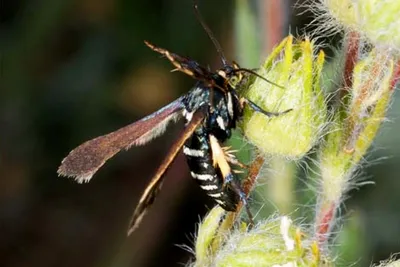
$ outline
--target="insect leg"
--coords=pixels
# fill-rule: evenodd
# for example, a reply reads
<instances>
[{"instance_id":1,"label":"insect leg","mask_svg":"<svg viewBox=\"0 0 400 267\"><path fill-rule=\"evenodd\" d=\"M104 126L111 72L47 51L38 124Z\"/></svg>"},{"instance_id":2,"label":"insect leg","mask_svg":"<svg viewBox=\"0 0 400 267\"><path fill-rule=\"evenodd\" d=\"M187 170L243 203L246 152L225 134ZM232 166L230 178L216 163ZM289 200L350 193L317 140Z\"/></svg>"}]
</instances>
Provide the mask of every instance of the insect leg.
<instances>
[{"instance_id":1,"label":"insect leg","mask_svg":"<svg viewBox=\"0 0 400 267\"><path fill-rule=\"evenodd\" d=\"M230 147L223 147L222 149L224 150L225 156L227 161L232 164L238 166L243 169L248 169L248 166L244 164L237 159L233 153L238 151L236 150L230 150Z\"/></svg>"},{"instance_id":2,"label":"insect leg","mask_svg":"<svg viewBox=\"0 0 400 267\"><path fill-rule=\"evenodd\" d=\"M164 56L174 65L175 69L172 70L172 72L176 71L180 71L188 75L197 80L203 81L205 86L212 88L217 87L223 91L226 91L227 89L215 83L214 79L212 77L212 73L208 70L199 65L196 61L190 59L171 52L163 48L158 47L147 41L143 41L147 46L154 51ZM213 95L211 92L210 96L212 97Z\"/></svg>"},{"instance_id":3,"label":"insect leg","mask_svg":"<svg viewBox=\"0 0 400 267\"><path fill-rule=\"evenodd\" d=\"M246 210L247 216L248 214L249 223L249 227L255 226L254 225L254 221L253 216L250 209L249 205L247 201L247 197L239 182L236 180L234 178L231 172L228 176L225 177L224 182L224 186L226 186L229 184L234 191L239 197L242 203Z\"/></svg>"},{"instance_id":4,"label":"insect leg","mask_svg":"<svg viewBox=\"0 0 400 267\"><path fill-rule=\"evenodd\" d=\"M218 141L216 137L210 134L209 138L210 140L211 149L212 153L213 164L216 168L218 166L224 179L223 184L224 188L229 184L234 191L239 197L242 203L245 207L250 221L250 225L254 224L252 215L248 204L246 195L241 187L241 186L237 180L235 180L228 162L226 155Z\"/></svg>"},{"instance_id":5,"label":"insect leg","mask_svg":"<svg viewBox=\"0 0 400 267\"><path fill-rule=\"evenodd\" d=\"M190 62L190 60L170 52L168 50L156 46L147 41L144 41L147 46L154 51L159 53L166 57L175 67L176 68L172 71L180 71L185 73L190 76L194 77L196 76L194 70L189 68L188 66Z\"/></svg>"},{"instance_id":6,"label":"insect leg","mask_svg":"<svg viewBox=\"0 0 400 267\"><path fill-rule=\"evenodd\" d=\"M293 110L294 109L289 109L282 112L272 112L266 111L250 100L246 98L242 97L240 100L240 103L243 108L245 103L246 104L255 111L259 112L269 117L275 116L279 116L287 113Z\"/></svg>"}]
</instances>

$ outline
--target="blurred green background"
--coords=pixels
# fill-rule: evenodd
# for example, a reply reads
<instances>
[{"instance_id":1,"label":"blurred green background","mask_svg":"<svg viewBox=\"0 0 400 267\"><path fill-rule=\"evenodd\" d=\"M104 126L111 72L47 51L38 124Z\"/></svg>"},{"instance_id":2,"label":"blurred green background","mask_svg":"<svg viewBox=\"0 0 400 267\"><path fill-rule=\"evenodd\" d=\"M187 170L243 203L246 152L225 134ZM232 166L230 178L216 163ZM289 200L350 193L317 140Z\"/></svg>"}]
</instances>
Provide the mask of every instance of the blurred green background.
<instances>
[{"instance_id":1,"label":"blurred green background","mask_svg":"<svg viewBox=\"0 0 400 267\"><path fill-rule=\"evenodd\" d=\"M101 1L87 0L78 1L54 0L7 0L0 3L1 76L0 88L0 266L32 267L63 266L177 266L188 261L192 255L182 245L192 246L196 224L213 204L189 177L184 157L180 154L169 172L160 197L138 231L126 240L126 231L129 219L141 193L182 125L170 128L164 136L145 146L122 153L106 164L89 184L80 185L69 179L57 177L56 168L69 151L84 141L126 125L158 109L188 91L195 81L181 73L170 73L171 65L143 44L144 39L184 56L189 56L203 65L215 69L220 63L215 49L196 19L190 0L105 0ZM365 266L389 257L392 252L400 251L400 182L398 168L400 154L399 117L400 111L395 101L373 150L367 158L369 164L360 177L377 182L352 191L342 210L344 214L342 232L336 239L340 254L338 262L345 266L350 262L358 266ZM249 50L258 52L260 60L277 41L289 32L303 34L305 25L313 20L312 14L293 8L295 1L283 0L198 0L201 12L223 47L228 59L238 59L243 66L253 68L255 59L244 58L238 51ZM241 39L234 33L243 3L249 3L250 11L257 17L255 33L259 33L259 43ZM338 47L336 36L323 40L329 44ZM328 52L328 60L332 60L333 54Z\"/></svg>"}]
</instances>

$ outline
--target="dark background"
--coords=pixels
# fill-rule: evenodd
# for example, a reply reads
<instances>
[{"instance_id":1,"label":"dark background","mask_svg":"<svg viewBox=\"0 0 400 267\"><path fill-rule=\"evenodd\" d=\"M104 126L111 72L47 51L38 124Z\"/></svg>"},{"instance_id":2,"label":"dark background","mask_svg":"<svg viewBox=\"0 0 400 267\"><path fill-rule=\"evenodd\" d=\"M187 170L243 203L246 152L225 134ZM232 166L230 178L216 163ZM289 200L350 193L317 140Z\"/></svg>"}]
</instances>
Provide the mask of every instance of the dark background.
<instances>
[{"instance_id":1,"label":"dark background","mask_svg":"<svg viewBox=\"0 0 400 267\"><path fill-rule=\"evenodd\" d=\"M89 184L79 185L71 179L57 177L56 168L69 151L84 141L126 125L158 109L188 91L194 80L180 73L170 73L171 65L143 44L144 39L182 55L188 56L213 69L220 65L215 49L196 19L189 0L157 0L147 1L129 0L77 1L55 0L12 0L0 2L0 22L1 58L0 105L0 266L34 267L59 266L174 266L187 262L191 254L178 245L191 245L198 220L213 204L189 178L187 167L181 154L171 168L160 196L138 231L126 240L126 231L129 219L141 193L182 125L170 128L164 136L147 145L122 153L106 164ZM345 222L351 217L350 232L355 235L342 238L354 253L349 259L361 266L387 258L391 252L400 251L400 201L398 171L399 155L398 118L400 112L395 103L372 154L367 158L371 163L362 176L377 182L375 186L366 186L350 192L351 198L344 206ZM233 26L235 1L224 0L218 1L200 0L201 12L221 43L228 58L235 59L234 31ZM285 8L275 15L282 23L282 34L287 34L290 25L291 33L302 32L305 26L313 18L308 13L298 16L299 10L291 9L292 2L283 0ZM251 1L254 10L266 3L275 1ZM324 40L336 47L337 36ZM383 156L390 158L376 161Z\"/></svg>"}]
</instances>

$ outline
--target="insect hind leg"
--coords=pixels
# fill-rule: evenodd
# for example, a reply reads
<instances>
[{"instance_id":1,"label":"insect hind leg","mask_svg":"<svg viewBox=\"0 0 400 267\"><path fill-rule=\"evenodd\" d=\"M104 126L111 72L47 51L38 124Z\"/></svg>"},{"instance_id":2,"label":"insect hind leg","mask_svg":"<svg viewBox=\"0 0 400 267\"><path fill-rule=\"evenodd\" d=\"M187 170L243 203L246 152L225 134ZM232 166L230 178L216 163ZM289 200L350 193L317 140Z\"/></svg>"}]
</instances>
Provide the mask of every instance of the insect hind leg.
<instances>
[{"instance_id":1,"label":"insect hind leg","mask_svg":"<svg viewBox=\"0 0 400 267\"><path fill-rule=\"evenodd\" d=\"M242 204L245 208L248 216L249 224L250 227L254 226L254 220L247 200L247 196L239 182L234 177L232 173L230 173L225 177L223 186L224 188L224 192L228 188L230 188L239 198Z\"/></svg>"},{"instance_id":2,"label":"insect hind leg","mask_svg":"<svg viewBox=\"0 0 400 267\"><path fill-rule=\"evenodd\" d=\"M250 221L250 225L254 224L252 215L247 201L247 197L242 188L238 180L235 179L232 173L232 170L228 162L228 158L226 154L216 138L216 137L211 134L210 133L209 137L214 167L218 167L221 174L223 180L222 185L223 199L216 199L217 203L218 203L225 209L229 211L237 211L238 205L238 198L245 207Z\"/></svg>"}]
</instances>

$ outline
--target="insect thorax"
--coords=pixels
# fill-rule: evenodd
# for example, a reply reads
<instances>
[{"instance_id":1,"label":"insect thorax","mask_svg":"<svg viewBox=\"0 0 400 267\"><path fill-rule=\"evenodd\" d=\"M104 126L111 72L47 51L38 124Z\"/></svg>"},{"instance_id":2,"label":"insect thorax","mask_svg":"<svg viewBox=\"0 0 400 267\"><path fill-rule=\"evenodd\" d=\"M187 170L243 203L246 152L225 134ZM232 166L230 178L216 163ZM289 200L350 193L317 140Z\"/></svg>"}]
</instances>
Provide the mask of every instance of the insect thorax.
<instances>
[{"instance_id":1,"label":"insect thorax","mask_svg":"<svg viewBox=\"0 0 400 267\"><path fill-rule=\"evenodd\" d=\"M210 140L210 135L215 136L220 143L229 138L231 134L231 130L235 128L237 119L241 116L237 96L229 91L225 92L217 88L211 89L205 86L202 82L198 82L195 87L187 95L183 101L185 107L183 114L187 123L191 120L194 112L205 104L209 106L204 122L186 142L183 151L186 156L190 171L192 176L203 190L211 197L222 207L227 210L231 211L235 210L240 198L229 186L223 186L224 179L219 169L213 166L212 154Z\"/></svg>"},{"instance_id":2,"label":"insect thorax","mask_svg":"<svg viewBox=\"0 0 400 267\"><path fill-rule=\"evenodd\" d=\"M236 122L241 115L237 97L231 90L224 92L220 89L215 87L211 88L205 86L202 82L198 82L195 86L186 96L183 101L184 106L183 115L187 123L191 120L194 112L204 105L208 105L208 108L205 120L203 124L204 129L207 133L212 134L221 142L223 142L231 136L231 130L236 127Z\"/></svg>"}]
</instances>

